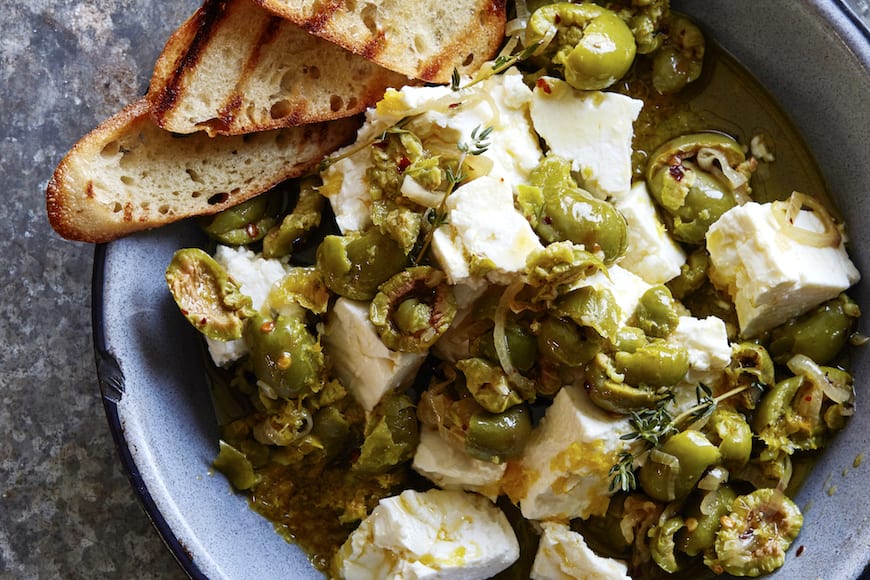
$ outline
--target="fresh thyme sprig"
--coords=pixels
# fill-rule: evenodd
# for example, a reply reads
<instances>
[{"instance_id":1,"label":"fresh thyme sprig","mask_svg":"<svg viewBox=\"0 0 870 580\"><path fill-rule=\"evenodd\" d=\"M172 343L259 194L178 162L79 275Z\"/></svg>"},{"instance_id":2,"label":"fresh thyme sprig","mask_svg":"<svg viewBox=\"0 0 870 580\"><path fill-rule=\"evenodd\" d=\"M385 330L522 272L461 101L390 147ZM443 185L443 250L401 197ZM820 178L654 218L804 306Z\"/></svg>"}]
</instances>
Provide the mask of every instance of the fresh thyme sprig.
<instances>
[{"instance_id":1,"label":"fresh thyme sprig","mask_svg":"<svg viewBox=\"0 0 870 580\"><path fill-rule=\"evenodd\" d=\"M535 55L538 50L543 44L545 40L541 40L531 44L518 53L500 56L495 59L489 67L482 68L472 80L467 84L462 87L460 76L458 70L454 69L451 79L451 89L454 91L471 87L491 77L503 72L512 66L528 59Z\"/></svg>"},{"instance_id":2,"label":"fresh thyme sprig","mask_svg":"<svg viewBox=\"0 0 870 580\"><path fill-rule=\"evenodd\" d=\"M382 132L367 140L356 144L347 149L343 154L324 157L317 166L317 172L319 173L324 171L336 163L370 147L374 144L386 140L388 133L400 132L415 116L409 116L401 119L399 121L383 130Z\"/></svg>"},{"instance_id":3,"label":"fresh thyme sprig","mask_svg":"<svg viewBox=\"0 0 870 580\"><path fill-rule=\"evenodd\" d=\"M494 128L490 126L483 128L479 125L472 129L470 142L458 142L457 149L461 152L455 169L448 167L445 173L447 181L447 187L439 204L430 218L431 226L427 233L420 250L413 263L419 264L428 250L435 230L439 225L446 223L447 211L446 204L448 198L458 184L465 179L463 168L468 156L477 156L486 152L491 144L489 140Z\"/></svg>"},{"instance_id":4,"label":"fresh thyme sprig","mask_svg":"<svg viewBox=\"0 0 870 580\"><path fill-rule=\"evenodd\" d=\"M658 402L656 408L633 411L629 417L629 421L634 430L621 436L621 441L642 441L642 448L637 455L629 451L621 451L616 462L609 471L610 481L609 489L611 492L619 490L629 492L637 488L637 481L634 471L636 461L653 449L659 446L667 437L680 431L683 425L694 423L711 415L719 403L748 389L752 385L742 385L714 398L711 388L700 383L696 388L696 405L672 418L667 406L673 399L672 395Z\"/></svg>"}]
</instances>

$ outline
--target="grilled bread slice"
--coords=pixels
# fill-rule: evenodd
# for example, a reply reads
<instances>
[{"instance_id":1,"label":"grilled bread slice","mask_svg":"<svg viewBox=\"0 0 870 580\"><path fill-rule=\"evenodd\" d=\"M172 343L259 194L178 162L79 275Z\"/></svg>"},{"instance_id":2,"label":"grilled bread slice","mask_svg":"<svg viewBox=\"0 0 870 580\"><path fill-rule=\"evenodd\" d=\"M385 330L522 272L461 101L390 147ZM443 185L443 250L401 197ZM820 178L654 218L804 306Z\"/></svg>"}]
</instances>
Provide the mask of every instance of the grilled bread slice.
<instances>
[{"instance_id":1,"label":"grilled bread slice","mask_svg":"<svg viewBox=\"0 0 870 580\"><path fill-rule=\"evenodd\" d=\"M314 34L331 41L384 67L418 79L438 83L449 83L454 67L461 73L471 73L494 56L503 39L506 16L504 0L256 0L260 5L290 20Z\"/></svg>"},{"instance_id":2,"label":"grilled bread slice","mask_svg":"<svg viewBox=\"0 0 870 580\"><path fill-rule=\"evenodd\" d=\"M283 180L301 175L315 167L323 156L352 139L359 126L358 117L263 132L244 136L210 137L203 133L181 136L159 129L152 120L147 100L143 98L133 103L95 129L76 144L59 164L48 184L46 199L49 220L56 231L67 239L97 243L109 241L137 231L154 228L190 216L215 213L261 193Z\"/></svg>"},{"instance_id":3,"label":"grilled bread slice","mask_svg":"<svg viewBox=\"0 0 870 580\"><path fill-rule=\"evenodd\" d=\"M314 35L257 5L253 0L205 0L204 4L171 36L155 66L148 95L155 121L166 130L188 134L202 129L211 134L234 135L352 116L375 103L388 87L400 87L410 82L406 76L393 72Z\"/></svg>"}]
</instances>

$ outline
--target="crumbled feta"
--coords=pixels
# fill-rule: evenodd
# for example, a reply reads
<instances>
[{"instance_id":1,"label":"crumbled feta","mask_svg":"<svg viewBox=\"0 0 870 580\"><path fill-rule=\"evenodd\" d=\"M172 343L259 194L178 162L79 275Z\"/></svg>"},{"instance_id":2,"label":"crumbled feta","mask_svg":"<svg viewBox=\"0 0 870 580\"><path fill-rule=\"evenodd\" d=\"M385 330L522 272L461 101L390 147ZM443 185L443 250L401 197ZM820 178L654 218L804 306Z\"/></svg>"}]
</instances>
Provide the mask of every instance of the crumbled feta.
<instances>
[{"instance_id":1,"label":"crumbled feta","mask_svg":"<svg viewBox=\"0 0 870 580\"><path fill-rule=\"evenodd\" d=\"M484 497L462 491L434 489L426 492L407 490L397 496L382 499L379 504L351 535L336 555L335 567L338 576L346 580L419 579L462 579L469 580L490 578L511 565L519 556L519 547L515 534L503 513Z\"/></svg>"},{"instance_id":2,"label":"crumbled feta","mask_svg":"<svg viewBox=\"0 0 870 580\"><path fill-rule=\"evenodd\" d=\"M628 445L619 437L632 429L626 417L608 414L591 402L582 386L568 384L560 390L540 423L535 429L520 458L511 461L502 486L514 502L519 502L523 516L529 519L563 519L584 518L605 513L610 501L609 470L617 461L618 453Z\"/></svg>"},{"instance_id":3,"label":"crumbled feta","mask_svg":"<svg viewBox=\"0 0 870 580\"><path fill-rule=\"evenodd\" d=\"M688 351L689 361L689 370L685 378L685 382L693 387L700 382L709 385L713 385L721 375L725 368L730 364L732 351L727 335L726 326L722 320L714 316L701 319L690 316L681 316L673 333L667 338L667 342L683 347Z\"/></svg>"},{"instance_id":4,"label":"crumbled feta","mask_svg":"<svg viewBox=\"0 0 870 580\"><path fill-rule=\"evenodd\" d=\"M654 204L644 181L637 181L625 196L613 199L613 203L626 219L628 238L628 248L620 262L620 266L644 279L648 283L655 285L664 283L679 275L681 266L686 262L686 255L682 248L672 239L658 215Z\"/></svg>"},{"instance_id":5,"label":"crumbled feta","mask_svg":"<svg viewBox=\"0 0 870 580\"><path fill-rule=\"evenodd\" d=\"M477 492L493 501L498 497L500 490L500 482L506 468L506 463L496 464L474 458L451 445L441 437L436 429L425 427L420 431L420 440L412 464L414 469L443 489L461 489Z\"/></svg>"},{"instance_id":6,"label":"crumbled feta","mask_svg":"<svg viewBox=\"0 0 870 580\"><path fill-rule=\"evenodd\" d=\"M348 388L356 400L367 412L373 409L385 393L407 385L412 381L425 357L425 353L407 353L392 351L384 345L369 317L369 303L350 300L342 297L337 300L330 314L323 336L324 351L333 365L333 370L344 386Z\"/></svg>"},{"instance_id":7,"label":"crumbled feta","mask_svg":"<svg viewBox=\"0 0 870 580\"><path fill-rule=\"evenodd\" d=\"M531 113L534 128L545 141L553 153L572 162L572 169L579 174L583 187L593 194L603 199L609 197L618 198L628 193L631 185L631 166L633 123L643 106L643 102L617 93L576 90L566 82L555 78L545 77L538 81L533 94Z\"/></svg>"},{"instance_id":8,"label":"crumbled feta","mask_svg":"<svg viewBox=\"0 0 870 580\"><path fill-rule=\"evenodd\" d=\"M610 558L598 556L587 545L582 535L573 531L565 524L557 522L543 522L541 526L543 531L530 575L532 580L629 580L628 569L624 562Z\"/></svg>"},{"instance_id":9,"label":"crumbled feta","mask_svg":"<svg viewBox=\"0 0 870 580\"><path fill-rule=\"evenodd\" d=\"M485 176L471 181L458 188L447 200L448 215L447 222L434 231L432 242L433 253L452 284L463 283L474 283L473 279L481 280L484 276L493 281L503 281L516 273L524 271L527 257L531 252L544 248L526 219L515 209L510 185L502 179Z\"/></svg>"},{"instance_id":10,"label":"crumbled feta","mask_svg":"<svg viewBox=\"0 0 870 580\"><path fill-rule=\"evenodd\" d=\"M728 291L735 305L742 336L749 338L756 336L810 310L825 301L835 297L858 281L860 275L848 256L842 243L837 247L816 247L796 240L785 233L775 217L773 204L761 204L750 202L727 211L710 228L707 234L707 246L711 261L711 280L718 286ZM812 211L801 210L795 219L795 226L810 231L822 232L824 225Z\"/></svg>"},{"instance_id":11,"label":"crumbled feta","mask_svg":"<svg viewBox=\"0 0 870 580\"><path fill-rule=\"evenodd\" d=\"M284 278L287 273L287 267L278 260L266 259L250 250L241 247L235 248L218 244L214 258L228 273L239 286L241 292L251 298L253 309L260 310L265 307L270 290L274 284ZM206 338L210 356L216 365L224 367L248 354L249 349L244 339L225 341Z\"/></svg>"}]
</instances>

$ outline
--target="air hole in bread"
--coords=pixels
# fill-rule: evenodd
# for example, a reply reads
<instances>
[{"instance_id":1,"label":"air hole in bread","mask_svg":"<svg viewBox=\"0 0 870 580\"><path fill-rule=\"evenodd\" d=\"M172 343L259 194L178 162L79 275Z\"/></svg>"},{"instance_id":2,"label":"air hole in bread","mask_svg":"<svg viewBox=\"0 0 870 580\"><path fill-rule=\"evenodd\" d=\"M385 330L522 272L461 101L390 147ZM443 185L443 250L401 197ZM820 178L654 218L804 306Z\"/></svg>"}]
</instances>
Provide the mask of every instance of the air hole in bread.
<instances>
[{"instance_id":1,"label":"air hole in bread","mask_svg":"<svg viewBox=\"0 0 870 580\"><path fill-rule=\"evenodd\" d=\"M357 108L358 104L358 99L355 97L351 97L348 101L346 108L348 110L354 110Z\"/></svg>"},{"instance_id":2,"label":"air hole in bread","mask_svg":"<svg viewBox=\"0 0 870 580\"><path fill-rule=\"evenodd\" d=\"M198 183L203 183L203 181L201 177L198 172L193 169L189 168L185 170L188 175L193 182Z\"/></svg>"},{"instance_id":3,"label":"air hole in bread","mask_svg":"<svg viewBox=\"0 0 870 580\"><path fill-rule=\"evenodd\" d=\"M428 49L428 40L425 36L421 35L415 35L414 40L414 47L416 52L421 53L426 53Z\"/></svg>"},{"instance_id":4,"label":"air hole in bread","mask_svg":"<svg viewBox=\"0 0 870 580\"><path fill-rule=\"evenodd\" d=\"M125 185L130 186L134 184L136 180L132 177L127 175L123 175L120 177L120 181Z\"/></svg>"},{"instance_id":5,"label":"air hole in bread","mask_svg":"<svg viewBox=\"0 0 870 580\"><path fill-rule=\"evenodd\" d=\"M229 194L224 192L215 194L208 198L208 203L211 205L215 205L219 204L224 203L229 199Z\"/></svg>"},{"instance_id":6,"label":"air hole in bread","mask_svg":"<svg viewBox=\"0 0 870 580\"><path fill-rule=\"evenodd\" d=\"M150 207L150 203L148 201L144 201L140 203L140 208L143 210L147 212L148 211Z\"/></svg>"},{"instance_id":7,"label":"air hole in bread","mask_svg":"<svg viewBox=\"0 0 870 580\"><path fill-rule=\"evenodd\" d=\"M169 206L164 204L165 205L161 205L158 209L158 212L162 215L166 215L170 213L170 208Z\"/></svg>"},{"instance_id":8,"label":"air hole in bread","mask_svg":"<svg viewBox=\"0 0 870 580\"><path fill-rule=\"evenodd\" d=\"M112 157L116 155L120 152L120 144L117 140L113 140L106 144L101 151L101 155L104 157Z\"/></svg>"},{"instance_id":9,"label":"air hole in bread","mask_svg":"<svg viewBox=\"0 0 870 580\"><path fill-rule=\"evenodd\" d=\"M475 57L474 53L469 53L466 57L462 63L462 66L466 67L470 66L473 62Z\"/></svg>"},{"instance_id":10,"label":"air hole in bread","mask_svg":"<svg viewBox=\"0 0 870 580\"><path fill-rule=\"evenodd\" d=\"M344 102L341 96L337 95L332 95L330 98L330 107L333 112L338 112L343 108Z\"/></svg>"},{"instance_id":11,"label":"air hole in bread","mask_svg":"<svg viewBox=\"0 0 870 580\"><path fill-rule=\"evenodd\" d=\"M202 196L202 192L198 191L194 191L190 194L192 198L198 198Z\"/></svg>"},{"instance_id":12,"label":"air hole in bread","mask_svg":"<svg viewBox=\"0 0 870 580\"><path fill-rule=\"evenodd\" d=\"M113 204L112 211L115 213L120 213L123 209L123 207L120 202L116 202Z\"/></svg>"},{"instance_id":13,"label":"air hole in bread","mask_svg":"<svg viewBox=\"0 0 870 580\"><path fill-rule=\"evenodd\" d=\"M377 6L373 4L367 4L360 12L360 16L363 22L363 23L372 35L376 35L378 31L378 27L376 19L377 11Z\"/></svg>"},{"instance_id":14,"label":"air hole in bread","mask_svg":"<svg viewBox=\"0 0 870 580\"><path fill-rule=\"evenodd\" d=\"M315 80L319 79L321 75L320 69L316 66L307 66L303 68L303 73L309 76ZM282 89L285 83L282 81Z\"/></svg>"},{"instance_id":15,"label":"air hole in bread","mask_svg":"<svg viewBox=\"0 0 870 580\"><path fill-rule=\"evenodd\" d=\"M270 115L273 120L283 119L288 116L292 112L292 108L290 103L287 99L282 99L273 104L270 110Z\"/></svg>"}]
</instances>

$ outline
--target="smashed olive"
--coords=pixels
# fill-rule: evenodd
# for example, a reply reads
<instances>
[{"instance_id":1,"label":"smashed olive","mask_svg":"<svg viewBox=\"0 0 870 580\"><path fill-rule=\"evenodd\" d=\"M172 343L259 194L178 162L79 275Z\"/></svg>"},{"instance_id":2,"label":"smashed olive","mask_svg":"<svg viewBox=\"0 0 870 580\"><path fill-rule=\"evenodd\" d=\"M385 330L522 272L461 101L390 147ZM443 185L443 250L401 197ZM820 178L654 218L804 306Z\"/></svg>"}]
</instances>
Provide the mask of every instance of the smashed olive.
<instances>
[{"instance_id":1,"label":"smashed olive","mask_svg":"<svg viewBox=\"0 0 870 580\"><path fill-rule=\"evenodd\" d=\"M377 292L380 285L405 267L408 259L395 241L377 230L373 229L363 233L344 236L329 235L325 237L316 251L316 267L323 275L324 281L328 288L335 293L353 300L371 300Z\"/></svg>"},{"instance_id":2,"label":"smashed olive","mask_svg":"<svg viewBox=\"0 0 870 580\"><path fill-rule=\"evenodd\" d=\"M303 321L297 317L280 315L274 318L257 314L246 327L245 338L251 349L251 356L256 377L272 392L266 394L288 399L318 391L322 382L322 375L325 362L319 342L306 327Z\"/></svg>"},{"instance_id":3,"label":"smashed olive","mask_svg":"<svg viewBox=\"0 0 870 580\"><path fill-rule=\"evenodd\" d=\"M405 270L393 276L381 286L371 303L370 310L370 318L385 345L392 350L407 352L425 352L446 331L455 317L457 308L452 289L447 285L444 273L429 266L417 266Z\"/></svg>"},{"instance_id":4,"label":"smashed olive","mask_svg":"<svg viewBox=\"0 0 870 580\"><path fill-rule=\"evenodd\" d=\"M692 491L703 474L709 467L719 464L721 457L720 451L699 430L687 429L672 436L657 449L652 451L647 461L641 468L638 475L638 480L645 493L656 500L666 502L685 498Z\"/></svg>"}]
</instances>

